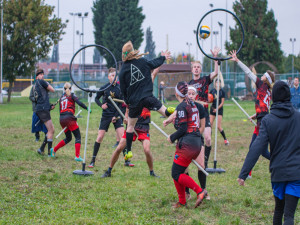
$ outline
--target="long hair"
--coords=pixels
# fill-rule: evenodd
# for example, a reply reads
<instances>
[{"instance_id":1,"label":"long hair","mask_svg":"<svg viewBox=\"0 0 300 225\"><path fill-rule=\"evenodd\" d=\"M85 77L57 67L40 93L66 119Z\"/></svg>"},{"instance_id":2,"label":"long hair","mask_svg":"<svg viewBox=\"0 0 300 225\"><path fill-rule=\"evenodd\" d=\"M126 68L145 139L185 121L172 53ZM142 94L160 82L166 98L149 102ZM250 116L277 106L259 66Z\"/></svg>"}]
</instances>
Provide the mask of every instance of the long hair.
<instances>
[{"instance_id":1,"label":"long hair","mask_svg":"<svg viewBox=\"0 0 300 225\"><path fill-rule=\"evenodd\" d=\"M70 96L71 94L71 84L68 82L67 81L64 85L64 89L67 96Z\"/></svg>"},{"instance_id":2,"label":"long hair","mask_svg":"<svg viewBox=\"0 0 300 225\"><path fill-rule=\"evenodd\" d=\"M144 55L148 55L149 53L150 52L139 54L139 50L134 50L133 45L131 41L127 41L129 42L125 43L122 49L122 61L125 61L123 62L134 59L138 59L142 57Z\"/></svg>"}]
</instances>

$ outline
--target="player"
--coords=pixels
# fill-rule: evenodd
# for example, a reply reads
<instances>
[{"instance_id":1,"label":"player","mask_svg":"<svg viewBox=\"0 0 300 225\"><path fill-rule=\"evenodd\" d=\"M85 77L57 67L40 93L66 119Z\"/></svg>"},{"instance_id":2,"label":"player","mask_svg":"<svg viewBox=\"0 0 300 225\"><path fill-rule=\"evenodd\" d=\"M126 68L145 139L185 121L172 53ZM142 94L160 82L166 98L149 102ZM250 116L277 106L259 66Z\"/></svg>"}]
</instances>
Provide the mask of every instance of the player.
<instances>
[{"instance_id":1,"label":"player","mask_svg":"<svg viewBox=\"0 0 300 225\"><path fill-rule=\"evenodd\" d=\"M84 160L80 157L81 140L81 136L79 127L77 122L77 118L74 116L75 112L75 103L76 103L81 107L87 110L88 110L88 107L78 99L78 97L73 93L71 93L71 85L68 81L64 85L64 92L60 99L59 98L60 122L62 128L68 128L64 131L65 133L66 139L60 141L54 148L55 149L51 149L51 157L55 157L57 151L64 146L69 143L72 139L72 132L75 138L75 161L76 161L80 162Z\"/></svg>"},{"instance_id":2,"label":"player","mask_svg":"<svg viewBox=\"0 0 300 225\"><path fill-rule=\"evenodd\" d=\"M172 169L172 176L174 180L174 183L178 193L179 201L172 207L176 208L181 207L186 205L185 188L186 186L196 192L197 198L195 208L199 206L205 197L208 191L201 189L194 180L189 176L184 173L186 169L189 165L191 163L192 159L196 159L200 152L201 147L202 143L200 136L199 125L199 112L196 105L186 97L188 90L188 86L186 82L179 82L175 88L175 95L180 103L177 107L176 110L175 128L177 131L168 137L168 141L173 144L177 139L176 149Z\"/></svg>"},{"instance_id":3,"label":"player","mask_svg":"<svg viewBox=\"0 0 300 225\"><path fill-rule=\"evenodd\" d=\"M223 107L225 99L225 93L223 89L221 88L219 88L219 97L218 116L218 129L222 136L223 136L225 145L229 145L229 141L227 139L224 131L221 125L223 116ZM217 92L218 87L221 87L221 82L216 79L215 78L214 85L214 90L213 88L210 92L210 94L212 94L214 98L212 105L210 109L210 123L212 127L215 119L216 115L217 94Z\"/></svg>"}]
</instances>

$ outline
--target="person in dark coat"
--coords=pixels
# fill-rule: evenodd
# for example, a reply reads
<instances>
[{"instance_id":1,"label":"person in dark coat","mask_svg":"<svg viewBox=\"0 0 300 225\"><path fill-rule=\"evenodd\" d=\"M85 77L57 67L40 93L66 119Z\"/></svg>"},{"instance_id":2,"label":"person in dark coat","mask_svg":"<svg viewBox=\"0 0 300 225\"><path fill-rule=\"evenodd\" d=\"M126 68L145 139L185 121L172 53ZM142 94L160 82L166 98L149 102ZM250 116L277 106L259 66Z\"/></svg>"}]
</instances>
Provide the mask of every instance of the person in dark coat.
<instances>
[{"instance_id":1,"label":"person in dark coat","mask_svg":"<svg viewBox=\"0 0 300 225\"><path fill-rule=\"evenodd\" d=\"M300 113L294 109L290 100L291 96L288 85L282 81L278 81L274 84L272 95L273 103L271 107L270 114L266 115L262 120L259 135L253 143L248 153L243 166L239 175L238 182L240 185L244 185L244 182L252 168L253 168L262 152L267 148L268 142L270 145L270 163L269 167L271 175L271 180L273 192L275 199L275 207L273 219L273 224L282 224L282 218L284 214L284 224L294 224L294 216L300 194L300 141Z\"/></svg>"}]
</instances>

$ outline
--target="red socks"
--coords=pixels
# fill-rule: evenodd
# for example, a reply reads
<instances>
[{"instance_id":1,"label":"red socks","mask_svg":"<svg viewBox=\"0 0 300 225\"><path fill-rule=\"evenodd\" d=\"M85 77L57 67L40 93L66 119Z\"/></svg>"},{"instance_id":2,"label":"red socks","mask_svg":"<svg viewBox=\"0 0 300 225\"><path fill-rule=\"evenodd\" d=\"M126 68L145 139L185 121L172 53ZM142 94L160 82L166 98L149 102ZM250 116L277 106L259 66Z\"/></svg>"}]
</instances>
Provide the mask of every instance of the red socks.
<instances>
[{"instance_id":1,"label":"red socks","mask_svg":"<svg viewBox=\"0 0 300 225\"><path fill-rule=\"evenodd\" d=\"M179 200L179 204L180 202L183 206L184 205L186 204L185 191L185 187L186 186L182 185L175 180L173 179L175 186L177 190Z\"/></svg>"},{"instance_id":2,"label":"red socks","mask_svg":"<svg viewBox=\"0 0 300 225\"><path fill-rule=\"evenodd\" d=\"M81 155L80 154L81 143L75 143L75 155L77 158Z\"/></svg>"},{"instance_id":3,"label":"red socks","mask_svg":"<svg viewBox=\"0 0 300 225\"><path fill-rule=\"evenodd\" d=\"M61 140L54 148L54 152L57 152L57 150L64 146L65 146L65 144L64 140Z\"/></svg>"},{"instance_id":4,"label":"red socks","mask_svg":"<svg viewBox=\"0 0 300 225\"><path fill-rule=\"evenodd\" d=\"M181 174L179 177L178 182L185 187L187 187L191 189L198 194L201 192L202 192L202 190L198 184L189 176L185 174Z\"/></svg>"}]
</instances>

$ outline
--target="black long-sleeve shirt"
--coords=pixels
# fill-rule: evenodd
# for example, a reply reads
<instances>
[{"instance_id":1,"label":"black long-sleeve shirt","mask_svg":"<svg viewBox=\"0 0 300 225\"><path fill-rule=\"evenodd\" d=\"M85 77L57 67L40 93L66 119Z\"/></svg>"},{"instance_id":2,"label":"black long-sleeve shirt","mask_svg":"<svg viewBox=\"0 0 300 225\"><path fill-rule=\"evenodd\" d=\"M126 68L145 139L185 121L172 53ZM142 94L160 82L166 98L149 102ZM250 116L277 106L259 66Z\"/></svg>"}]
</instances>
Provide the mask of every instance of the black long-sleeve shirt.
<instances>
[{"instance_id":1,"label":"black long-sleeve shirt","mask_svg":"<svg viewBox=\"0 0 300 225\"><path fill-rule=\"evenodd\" d=\"M121 93L120 86L117 82L116 84L112 85L107 89L103 91L97 93L95 100L96 104L101 107L103 104L107 103L108 108L104 110L102 116L111 117L115 116L116 117L120 116L117 110L108 98L110 96L112 97L110 98L115 98L123 100L123 97ZM103 89L110 85L110 83L108 83L103 86L99 89ZM116 102L117 106L121 109L122 105L122 103ZM102 103L100 100L101 96L102 98Z\"/></svg>"},{"instance_id":2,"label":"black long-sleeve shirt","mask_svg":"<svg viewBox=\"0 0 300 225\"><path fill-rule=\"evenodd\" d=\"M165 60L165 56L162 56L149 61L147 59L143 58L130 60L125 62L124 63L121 69L119 76L121 91L124 97L125 102L129 105L134 106L138 104L141 99L148 97L153 95L153 86L151 74L151 70L155 69L163 64Z\"/></svg>"}]
</instances>

